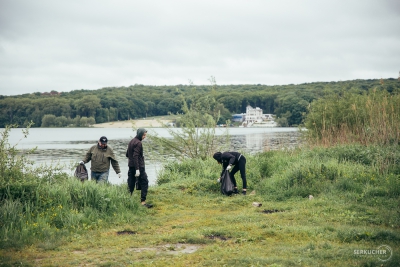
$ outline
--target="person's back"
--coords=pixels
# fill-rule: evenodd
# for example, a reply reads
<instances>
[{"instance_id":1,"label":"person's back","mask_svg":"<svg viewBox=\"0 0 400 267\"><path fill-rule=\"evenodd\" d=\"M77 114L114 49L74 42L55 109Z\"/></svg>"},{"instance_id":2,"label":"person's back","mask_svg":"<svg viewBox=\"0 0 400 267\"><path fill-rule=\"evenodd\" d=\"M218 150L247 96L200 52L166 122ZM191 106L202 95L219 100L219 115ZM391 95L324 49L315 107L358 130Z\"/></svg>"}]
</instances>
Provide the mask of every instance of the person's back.
<instances>
[{"instance_id":1,"label":"person's back","mask_svg":"<svg viewBox=\"0 0 400 267\"><path fill-rule=\"evenodd\" d=\"M134 138L129 142L127 151L126 155L128 158L128 167L138 167L134 169L138 169L145 166L143 152L143 148L141 140L140 141L137 135L135 138Z\"/></svg>"}]
</instances>

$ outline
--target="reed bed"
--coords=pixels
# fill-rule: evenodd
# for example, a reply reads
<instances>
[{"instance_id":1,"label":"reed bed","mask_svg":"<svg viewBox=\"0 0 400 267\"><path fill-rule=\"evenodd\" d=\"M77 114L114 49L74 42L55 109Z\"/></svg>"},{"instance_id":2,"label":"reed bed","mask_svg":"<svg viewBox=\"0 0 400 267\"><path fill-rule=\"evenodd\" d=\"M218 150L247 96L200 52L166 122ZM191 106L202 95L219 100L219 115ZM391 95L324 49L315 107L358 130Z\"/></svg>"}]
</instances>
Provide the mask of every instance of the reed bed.
<instances>
[{"instance_id":1,"label":"reed bed","mask_svg":"<svg viewBox=\"0 0 400 267\"><path fill-rule=\"evenodd\" d=\"M333 95L326 98L315 101L310 105L309 112L305 121L305 125L307 130L309 144L321 145L326 147L338 144L342 144L357 143L365 145L374 144L384 145L399 144L400 138L400 94L390 94L386 91L379 91L375 89L363 94L348 92L344 92L339 95Z\"/></svg>"}]
</instances>

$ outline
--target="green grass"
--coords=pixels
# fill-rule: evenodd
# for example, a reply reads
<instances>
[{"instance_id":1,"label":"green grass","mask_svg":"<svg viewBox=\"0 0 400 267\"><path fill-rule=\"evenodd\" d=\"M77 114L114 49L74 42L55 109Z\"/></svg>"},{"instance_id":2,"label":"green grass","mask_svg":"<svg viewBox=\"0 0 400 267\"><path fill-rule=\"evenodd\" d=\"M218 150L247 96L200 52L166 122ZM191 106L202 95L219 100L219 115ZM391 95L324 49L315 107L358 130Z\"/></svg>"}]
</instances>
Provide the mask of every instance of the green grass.
<instances>
[{"instance_id":1,"label":"green grass","mask_svg":"<svg viewBox=\"0 0 400 267\"><path fill-rule=\"evenodd\" d=\"M149 189L148 201L156 205L151 210L138 206L140 197L137 191L131 198L125 186L103 186L92 183L81 184L74 180L24 187L26 194L15 194L13 199L2 200L1 213L6 222L2 227L1 234L0 266L400 266L400 215L399 211L400 180L398 162L400 151L398 147L350 146L268 152L254 156L247 155L248 195L222 196L216 181L221 167L213 160L191 160L168 164L158 178L158 185ZM377 255L354 254L358 250L374 250L383 245L388 245L394 251L390 261L382 262ZM6 228L27 233L8 233L8 240L4 240ZM253 207L252 202L262 202L262 207ZM241 180L239 174L236 178L241 189ZM19 221L17 214L21 214L24 219ZM28 225L23 221L28 218ZM40 226L40 231L34 230Z\"/></svg>"},{"instance_id":2,"label":"green grass","mask_svg":"<svg viewBox=\"0 0 400 267\"><path fill-rule=\"evenodd\" d=\"M398 262L400 235L397 226L385 226L375 219L386 214L378 207L371 207L366 204L350 204L344 199L338 199L336 195L316 197L312 200L299 198L286 201L268 201L256 191L256 195L227 197L205 192L190 194L164 186L151 190L149 196L155 206L153 210L143 210L145 215L133 222L112 224L108 227L72 235L56 246L48 245L52 241L46 239L26 248L19 250L10 249L2 250L2 259L7 261L10 266L22 261L33 266L80 266L84 265L101 266L171 266L333 266L376 266L380 263L376 256L354 255L355 249L375 249L383 244L388 245L393 249L394 256L385 266L395 266L393 262ZM195 245L197 250L190 254L183 253L169 254L180 244L187 246ZM394 207L392 199L380 199L389 208ZM133 235L117 235L121 231L133 231ZM263 206L256 208L251 205L253 201L261 202ZM280 212L266 214L263 210L279 210Z\"/></svg>"}]
</instances>

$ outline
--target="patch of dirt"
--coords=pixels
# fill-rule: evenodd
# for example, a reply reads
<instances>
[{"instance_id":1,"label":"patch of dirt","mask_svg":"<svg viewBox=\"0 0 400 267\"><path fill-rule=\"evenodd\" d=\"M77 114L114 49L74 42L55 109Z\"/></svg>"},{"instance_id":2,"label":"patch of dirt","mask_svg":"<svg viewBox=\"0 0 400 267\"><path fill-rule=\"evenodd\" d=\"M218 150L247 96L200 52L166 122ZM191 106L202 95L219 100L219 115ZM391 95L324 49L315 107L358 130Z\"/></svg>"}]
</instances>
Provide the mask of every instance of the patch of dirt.
<instances>
[{"instance_id":1,"label":"patch of dirt","mask_svg":"<svg viewBox=\"0 0 400 267\"><path fill-rule=\"evenodd\" d=\"M151 247L135 248L131 248L130 251L135 252L143 252L147 251L154 252L157 254L161 254L161 253L173 255L184 254L190 254L195 252L202 246L190 244L183 244L177 243L179 244L168 244L161 246Z\"/></svg>"},{"instance_id":2,"label":"patch of dirt","mask_svg":"<svg viewBox=\"0 0 400 267\"><path fill-rule=\"evenodd\" d=\"M212 235L206 236L206 238L214 240L217 239L224 241L228 240L228 238L224 236L218 234L216 235Z\"/></svg>"},{"instance_id":3,"label":"patch of dirt","mask_svg":"<svg viewBox=\"0 0 400 267\"><path fill-rule=\"evenodd\" d=\"M267 214L268 214L280 212L285 212L281 210L275 210L277 209L273 210L264 210L260 212Z\"/></svg>"},{"instance_id":4,"label":"patch of dirt","mask_svg":"<svg viewBox=\"0 0 400 267\"><path fill-rule=\"evenodd\" d=\"M118 230L117 235L132 235L138 233L134 231L124 230L126 231L119 231Z\"/></svg>"}]
</instances>

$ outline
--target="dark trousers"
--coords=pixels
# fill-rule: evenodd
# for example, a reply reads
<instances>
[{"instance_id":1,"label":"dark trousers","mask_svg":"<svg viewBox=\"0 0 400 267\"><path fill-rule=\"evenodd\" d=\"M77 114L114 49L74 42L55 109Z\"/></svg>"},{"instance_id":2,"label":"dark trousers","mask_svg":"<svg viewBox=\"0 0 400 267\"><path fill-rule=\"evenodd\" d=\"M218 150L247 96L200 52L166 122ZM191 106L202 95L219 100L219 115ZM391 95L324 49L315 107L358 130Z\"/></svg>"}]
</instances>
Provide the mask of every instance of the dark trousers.
<instances>
[{"instance_id":1,"label":"dark trousers","mask_svg":"<svg viewBox=\"0 0 400 267\"><path fill-rule=\"evenodd\" d=\"M148 177L145 171L145 168L139 168L140 173L139 177L135 177L136 169L133 167L129 167L128 176L128 187L131 194L132 195L135 189L136 181L138 184L139 189L140 187L141 193L141 200L142 202L146 200L148 189Z\"/></svg>"},{"instance_id":2,"label":"dark trousers","mask_svg":"<svg viewBox=\"0 0 400 267\"><path fill-rule=\"evenodd\" d=\"M245 172L246 162L246 158L242 155L239 160L238 164L235 165L231 171L230 174L231 179L235 187L237 187L236 180L234 176L236 173L236 172L240 171L241 176L243 185L243 189L247 189L246 170Z\"/></svg>"}]
</instances>

